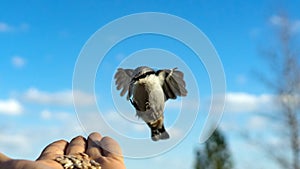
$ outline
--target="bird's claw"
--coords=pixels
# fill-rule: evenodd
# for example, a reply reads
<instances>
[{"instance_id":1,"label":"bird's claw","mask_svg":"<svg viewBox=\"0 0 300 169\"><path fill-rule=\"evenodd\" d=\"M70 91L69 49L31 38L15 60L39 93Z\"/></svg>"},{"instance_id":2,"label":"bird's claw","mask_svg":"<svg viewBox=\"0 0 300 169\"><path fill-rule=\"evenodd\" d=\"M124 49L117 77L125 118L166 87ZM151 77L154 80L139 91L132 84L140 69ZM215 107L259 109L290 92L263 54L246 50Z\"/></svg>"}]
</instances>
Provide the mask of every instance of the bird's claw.
<instances>
[{"instance_id":1,"label":"bird's claw","mask_svg":"<svg viewBox=\"0 0 300 169\"><path fill-rule=\"evenodd\" d=\"M151 109L150 108L150 103L148 102L145 103L146 109L147 110Z\"/></svg>"}]
</instances>

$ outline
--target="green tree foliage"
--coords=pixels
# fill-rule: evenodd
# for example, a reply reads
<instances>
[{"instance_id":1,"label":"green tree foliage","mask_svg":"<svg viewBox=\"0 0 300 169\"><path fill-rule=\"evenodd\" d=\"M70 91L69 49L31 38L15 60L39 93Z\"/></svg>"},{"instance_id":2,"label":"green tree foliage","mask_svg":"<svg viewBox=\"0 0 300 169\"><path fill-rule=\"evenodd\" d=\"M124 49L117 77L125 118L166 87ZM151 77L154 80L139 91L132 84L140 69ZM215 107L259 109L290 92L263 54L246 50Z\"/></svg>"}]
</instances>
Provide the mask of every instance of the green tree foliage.
<instances>
[{"instance_id":1,"label":"green tree foliage","mask_svg":"<svg viewBox=\"0 0 300 169\"><path fill-rule=\"evenodd\" d=\"M196 151L196 158L195 169L232 169L233 165L230 152L228 149L227 144L225 138L221 132L217 129L208 140L203 147Z\"/></svg>"}]
</instances>

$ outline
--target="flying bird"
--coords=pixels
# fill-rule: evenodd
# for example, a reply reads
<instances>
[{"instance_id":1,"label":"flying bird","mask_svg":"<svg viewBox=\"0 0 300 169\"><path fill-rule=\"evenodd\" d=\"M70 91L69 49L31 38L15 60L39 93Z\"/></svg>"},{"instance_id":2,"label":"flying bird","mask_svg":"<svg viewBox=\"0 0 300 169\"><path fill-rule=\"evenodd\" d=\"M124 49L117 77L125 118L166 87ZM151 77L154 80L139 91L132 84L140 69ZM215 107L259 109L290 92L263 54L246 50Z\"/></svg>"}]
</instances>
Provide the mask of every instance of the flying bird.
<instances>
[{"instance_id":1,"label":"flying bird","mask_svg":"<svg viewBox=\"0 0 300 169\"><path fill-rule=\"evenodd\" d=\"M170 137L164 126L164 110L165 102L169 99L175 99L179 96L187 96L186 84L183 78L184 74L176 68L170 69L155 70L146 66L142 66L135 69L127 69L119 68L116 73L114 77L117 90L121 90L120 96L124 96L127 92L127 100L129 100L136 110L136 115L144 121L150 127L151 131L151 137L153 141L157 141L161 139L167 139Z\"/></svg>"}]
</instances>

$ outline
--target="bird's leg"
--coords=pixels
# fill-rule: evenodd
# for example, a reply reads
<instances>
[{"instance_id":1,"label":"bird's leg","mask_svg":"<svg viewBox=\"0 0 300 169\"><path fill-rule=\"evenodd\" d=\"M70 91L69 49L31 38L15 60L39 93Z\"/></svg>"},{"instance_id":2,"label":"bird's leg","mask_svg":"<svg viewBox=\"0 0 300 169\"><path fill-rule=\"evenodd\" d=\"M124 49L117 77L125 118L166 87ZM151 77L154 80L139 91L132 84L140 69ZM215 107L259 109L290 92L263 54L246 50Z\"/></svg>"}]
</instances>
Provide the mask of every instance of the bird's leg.
<instances>
[{"instance_id":1,"label":"bird's leg","mask_svg":"<svg viewBox=\"0 0 300 169\"><path fill-rule=\"evenodd\" d=\"M159 135L160 135L159 131L156 126L153 125L153 123L147 123L147 124L151 130L151 137L153 141L158 141L159 139Z\"/></svg>"},{"instance_id":2,"label":"bird's leg","mask_svg":"<svg viewBox=\"0 0 300 169\"><path fill-rule=\"evenodd\" d=\"M160 139L168 139L169 137L169 135L166 131L163 123L163 119L164 119L162 115L159 119L154 122L150 123L147 123L148 127L149 126L151 130L151 136L153 141L158 141Z\"/></svg>"},{"instance_id":3,"label":"bird's leg","mask_svg":"<svg viewBox=\"0 0 300 169\"><path fill-rule=\"evenodd\" d=\"M162 126L158 131L161 133L159 138L162 139L166 139L170 138L170 137L168 133L165 129L164 124L162 124Z\"/></svg>"}]
</instances>

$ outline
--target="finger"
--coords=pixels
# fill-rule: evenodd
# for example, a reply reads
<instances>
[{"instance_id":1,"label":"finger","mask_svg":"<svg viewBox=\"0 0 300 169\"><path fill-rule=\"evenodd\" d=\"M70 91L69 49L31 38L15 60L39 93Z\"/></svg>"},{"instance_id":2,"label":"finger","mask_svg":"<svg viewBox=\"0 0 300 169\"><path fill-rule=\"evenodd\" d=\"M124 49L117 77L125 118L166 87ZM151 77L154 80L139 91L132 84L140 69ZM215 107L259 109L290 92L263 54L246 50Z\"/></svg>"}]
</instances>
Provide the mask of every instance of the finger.
<instances>
[{"instance_id":1,"label":"finger","mask_svg":"<svg viewBox=\"0 0 300 169\"><path fill-rule=\"evenodd\" d=\"M73 138L69 144L68 145L66 149L66 153L67 155L71 155L80 153L85 152L86 146L86 140L85 138L81 136L76 136L78 137Z\"/></svg>"},{"instance_id":2,"label":"finger","mask_svg":"<svg viewBox=\"0 0 300 169\"><path fill-rule=\"evenodd\" d=\"M95 159L101 157L102 155L101 156L100 142L102 138L102 136L98 133L95 132L90 134L87 140L87 145L88 143L86 153L87 154L93 159Z\"/></svg>"},{"instance_id":3,"label":"finger","mask_svg":"<svg viewBox=\"0 0 300 169\"><path fill-rule=\"evenodd\" d=\"M68 143L67 141L63 140L58 140L60 141L56 141L48 145L42 152L40 156L37 160L43 160L47 159L54 160L56 157L64 155L65 150Z\"/></svg>"},{"instance_id":4,"label":"finger","mask_svg":"<svg viewBox=\"0 0 300 169\"><path fill-rule=\"evenodd\" d=\"M0 154L0 163L10 160L10 158L5 155L1 153Z\"/></svg>"},{"instance_id":5,"label":"finger","mask_svg":"<svg viewBox=\"0 0 300 169\"><path fill-rule=\"evenodd\" d=\"M122 155L122 151L121 148L117 142L113 139L109 137L105 137L100 141L100 145L102 150L101 152L103 156L113 158L119 159L123 159Z\"/></svg>"}]
</instances>

